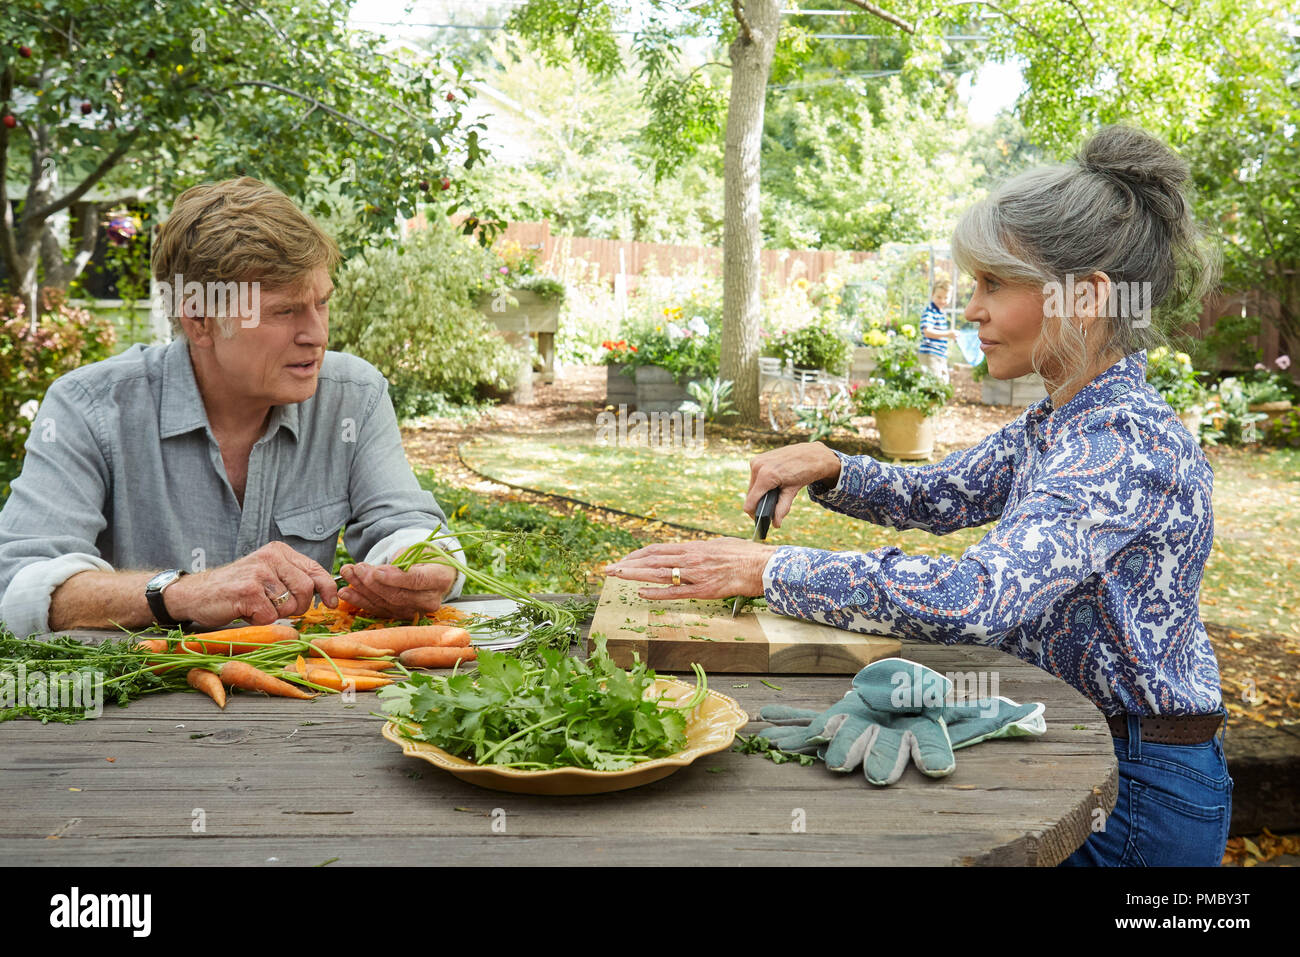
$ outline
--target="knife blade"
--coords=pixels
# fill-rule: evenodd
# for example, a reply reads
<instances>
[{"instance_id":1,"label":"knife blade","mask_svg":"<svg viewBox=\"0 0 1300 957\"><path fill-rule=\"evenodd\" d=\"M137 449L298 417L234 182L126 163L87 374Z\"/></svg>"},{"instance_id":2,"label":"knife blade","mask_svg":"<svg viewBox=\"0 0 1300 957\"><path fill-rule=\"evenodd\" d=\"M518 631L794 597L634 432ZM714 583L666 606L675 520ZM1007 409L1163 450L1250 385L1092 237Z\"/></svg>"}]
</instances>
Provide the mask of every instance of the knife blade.
<instances>
[{"instance_id":1,"label":"knife blade","mask_svg":"<svg viewBox=\"0 0 1300 957\"><path fill-rule=\"evenodd\" d=\"M761 542L765 540L773 518L776 505L782 489L778 486L771 489L763 495L756 507L755 516L755 528L751 541L756 542ZM737 596L733 603L731 617L735 618L745 596Z\"/></svg>"}]
</instances>

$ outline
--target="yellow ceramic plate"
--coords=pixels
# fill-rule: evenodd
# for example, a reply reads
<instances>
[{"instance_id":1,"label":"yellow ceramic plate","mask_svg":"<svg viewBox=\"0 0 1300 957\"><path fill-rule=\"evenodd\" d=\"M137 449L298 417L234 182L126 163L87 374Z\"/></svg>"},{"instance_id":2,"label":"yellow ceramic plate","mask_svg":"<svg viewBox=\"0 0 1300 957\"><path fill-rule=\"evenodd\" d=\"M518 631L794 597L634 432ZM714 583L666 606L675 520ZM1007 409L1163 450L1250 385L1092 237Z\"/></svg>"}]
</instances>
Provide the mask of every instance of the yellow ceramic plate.
<instances>
[{"instance_id":1,"label":"yellow ceramic plate","mask_svg":"<svg viewBox=\"0 0 1300 957\"><path fill-rule=\"evenodd\" d=\"M565 768L536 771L489 765L480 766L452 755L427 742L413 741L401 735L393 721L385 723L382 733L386 738L402 747L404 754L426 761L469 783L494 790L545 795L577 795L601 793L632 788L661 779L690 764L701 756L725 750L731 746L736 732L751 719L734 699L709 689L705 699L687 719L687 747L682 751L620 771L597 771L579 768ZM690 697L695 687L675 679L657 678L653 686L656 693L668 693L670 701Z\"/></svg>"}]
</instances>

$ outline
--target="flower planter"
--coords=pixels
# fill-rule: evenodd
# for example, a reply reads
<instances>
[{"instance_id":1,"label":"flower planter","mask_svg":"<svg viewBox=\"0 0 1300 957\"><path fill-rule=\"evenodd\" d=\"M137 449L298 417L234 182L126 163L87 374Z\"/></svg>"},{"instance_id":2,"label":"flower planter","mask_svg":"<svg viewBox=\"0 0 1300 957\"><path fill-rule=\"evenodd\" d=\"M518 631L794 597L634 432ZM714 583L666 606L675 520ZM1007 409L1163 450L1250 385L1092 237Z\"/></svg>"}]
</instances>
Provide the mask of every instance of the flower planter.
<instances>
[{"instance_id":1,"label":"flower planter","mask_svg":"<svg viewBox=\"0 0 1300 957\"><path fill-rule=\"evenodd\" d=\"M877 364L874 355L874 349L867 347L855 347L852 355L849 377L851 381L860 382L865 381L875 369Z\"/></svg>"},{"instance_id":2,"label":"flower planter","mask_svg":"<svg viewBox=\"0 0 1300 957\"><path fill-rule=\"evenodd\" d=\"M637 400L636 383L633 376L625 374L626 364L610 364L606 366L607 372L605 404L616 408L620 405L634 406Z\"/></svg>"},{"instance_id":3,"label":"flower planter","mask_svg":"<svg viewBox=\"0 0 1300 957\"><path fill-rule=\"evenodd\" d=\"M1248 410L1253 413L1262 413L1266 415L1266 419L1258 423L1260 430L1267 433L1278 419L1293 407L1289 399L1280 401L1254 404L1248 406Z\"/></svg>"},{"instance_id":4,"label":"flower planter","mask_svg":"<svg viewBox=\"0 0 1300 957\"><path fill-rule=\"evenodd\" d=\"M1035 372L1027 375L1008 380L999 380L988 377L981 380L981 403L991 405L1006 405L1027 406L1039 401L1048 395L1042 379Z\"/></svg>"},{"instance_id":5,"label":"flower planter","mask_svg":"<svg viewBox=\"0 0 1300 957\"><path fill-rule=\"evenodd\" d=\"M896 409L892 410L878 410L874 414L880 437L880 444L883 454L892 458L916 459L929 458L933 452L935 436L935 420L933 416L927 416L919 409Z\"/></svg>"},{"instance_id":6,"label":"flower planter","mask_svg":"<svg viewBox=\"0 0 1300 957\"><path fill-rule=\"evenodd\" d=\"M635 380L635 402L637 410L643 412L670 412L679 411L682 405L692 400L687 389L687 384L678 383L667 369L656 366L641 366L636 369Z\"/></svg>"},{"instance_id":7,"label":"flower planter","mask_svg":"<svg viewBox=\"0 0 1300 957\"><path fill-rule=\"evenodd\" d=\"M508 293L519 304L511 306L510 299L495 292L483 294L478 301L479 311L499 330L508 335L512 333L532 337L535 342L536 353L542 358L542 382L554 382L554 339L557 331L561 303L544 299L533 291L512 288Z\"/></svg>"}]
</instances>

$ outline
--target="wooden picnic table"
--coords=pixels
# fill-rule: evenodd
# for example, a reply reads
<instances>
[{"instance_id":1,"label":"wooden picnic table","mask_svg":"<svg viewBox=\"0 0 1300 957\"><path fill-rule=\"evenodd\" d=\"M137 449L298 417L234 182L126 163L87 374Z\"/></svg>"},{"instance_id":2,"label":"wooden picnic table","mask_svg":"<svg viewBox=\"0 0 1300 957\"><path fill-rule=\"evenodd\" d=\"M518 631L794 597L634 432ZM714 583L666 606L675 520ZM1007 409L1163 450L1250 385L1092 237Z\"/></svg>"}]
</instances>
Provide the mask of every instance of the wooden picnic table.
<instances>
[{"instance_id":1,"label":"wooden picnic table","mask_svg":"<svg viewBox=\"0 0 1300 957\"><path fill-rule=\"evenodd\" d=\"M101 718L67 725L14 720L0 726L0 865L319 865L498 865L537 864L1056 865L1088 838L1099 807L1108 814L1116 802L1118 778L1111 737L1099 710L1068 684L1010 655L984 647L903 642L903 655L942 672L996 672L1001 696L1045 703L1048 729L1043 737L988 741L957 752L957 768L948 778L929 779L910 765L895 786L869 785L860 773L842 774L730 751L707 756L657 782L621 792L577 797L532 796L480 789L403 753L381 735L377 701L364 693L350 706L335 694L306 702L235 692L223 713L199 693L149 695L124 709L106 703ZM736 699L752 716L767 702L825 709L847 691L851 676L712 675L709 686ZM109 632L72 632L76 637L107 636Z\"/></svg>"}]
</instances>

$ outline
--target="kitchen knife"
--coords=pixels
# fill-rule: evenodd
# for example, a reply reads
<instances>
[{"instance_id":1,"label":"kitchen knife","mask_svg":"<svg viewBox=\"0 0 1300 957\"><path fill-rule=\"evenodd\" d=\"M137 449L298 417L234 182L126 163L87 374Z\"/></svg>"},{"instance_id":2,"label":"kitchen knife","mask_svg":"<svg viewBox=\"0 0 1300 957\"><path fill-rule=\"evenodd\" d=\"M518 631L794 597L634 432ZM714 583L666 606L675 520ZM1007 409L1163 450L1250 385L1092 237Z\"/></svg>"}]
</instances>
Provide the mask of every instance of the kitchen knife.
<instances>
[{"instance_id":1,"label":"kitchen knife","mask_svg":"<svg viewBox=\"0 0 1300 957\"><path fill-rule=\"evenodd\" d=\"M775 508L780 495L781 490L779 486L771 489L762 496L756 508L755 515L755 529L751 540L755 542L761 542L765 540L774 515ZM733 603L732 618L736 617L744 596L738 596Z\"/></svg>"}]
</instances>

